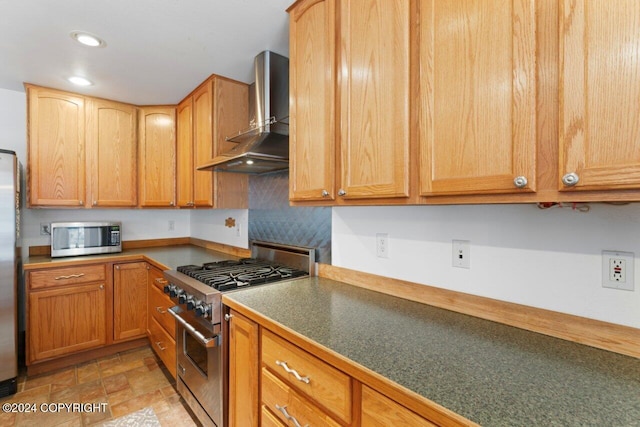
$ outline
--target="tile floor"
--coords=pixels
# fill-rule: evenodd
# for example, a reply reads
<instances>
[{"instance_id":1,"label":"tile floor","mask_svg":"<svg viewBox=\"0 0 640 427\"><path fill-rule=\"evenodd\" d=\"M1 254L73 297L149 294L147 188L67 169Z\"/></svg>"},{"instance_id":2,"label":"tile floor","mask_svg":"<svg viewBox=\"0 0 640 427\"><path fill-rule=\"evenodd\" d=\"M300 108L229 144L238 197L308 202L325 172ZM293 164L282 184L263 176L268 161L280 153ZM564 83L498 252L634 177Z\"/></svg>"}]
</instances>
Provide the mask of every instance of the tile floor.
<instances>
[{"instance_id":1,"label":"tile floor","mask_svg":"<svg viewBox=\"0 0 640 427\"><path fill-rule=\"evenodd\" d=\"M149 347L146 346L36 376L21 375L18 380L18 391L15 395L0 399L0 404L9 403L18 403L34 405L38 408L42 403L104 403L94 407L106 409L93 412L77 412L64 410L54 413L41 411L29 413L10 413L0 412L0 426L74 427L79 426L98 426L107 421L120 417L147 407L152 407L162 426L179 427L190 427L199 425L175 389L175 381Z\"/></svg>"}]
</instances>

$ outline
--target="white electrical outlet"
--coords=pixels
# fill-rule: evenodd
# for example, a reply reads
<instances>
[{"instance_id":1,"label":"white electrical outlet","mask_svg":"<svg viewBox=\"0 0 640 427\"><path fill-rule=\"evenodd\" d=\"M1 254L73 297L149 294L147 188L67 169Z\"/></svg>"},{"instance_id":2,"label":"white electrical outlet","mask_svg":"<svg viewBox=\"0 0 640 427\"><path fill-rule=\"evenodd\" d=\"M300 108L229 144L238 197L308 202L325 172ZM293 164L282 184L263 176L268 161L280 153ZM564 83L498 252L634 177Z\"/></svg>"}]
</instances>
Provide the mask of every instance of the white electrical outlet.
<instances>
[{"instance_id":1,"label":"white electrical outlet","mask_svg":"<svg viewBox=\"0 0 640 427\"><path fill-rule=\"evenodd\" d=\"M612 251L602 251L602 286L608 288L634 291L634 254L630 252Z\"/></svg>"},{"instance_id":2,"label":"white electrical outlet","mask_svg":"<svg viewBox=\"0 0 640 427\"><path fill-rule=\"evenodd\" d=\"M376 251L377 257L382 258L389 258L389 241L387 233L376 233Z\"/></svg>"},{"instance_id":3,"label":"white electrical outlet","mask_svg":"<svg viewBox=\"0 0 640 427\"><path fill-rule=\"evenodd\" d=\"M470 269L470 241L466 240L452 240L452 267Z\"/></svg>"},{"instance_id":4,"label":"white electrical outlet","mask_svg":"<svg viewBox=\"0 0 640 427\"><path fill-rule=\"evenodd\" d=\"M174 231L175 229L175 221L173 220L169 220L168 223L168 231Z\"/></svg>"}]
</instances>

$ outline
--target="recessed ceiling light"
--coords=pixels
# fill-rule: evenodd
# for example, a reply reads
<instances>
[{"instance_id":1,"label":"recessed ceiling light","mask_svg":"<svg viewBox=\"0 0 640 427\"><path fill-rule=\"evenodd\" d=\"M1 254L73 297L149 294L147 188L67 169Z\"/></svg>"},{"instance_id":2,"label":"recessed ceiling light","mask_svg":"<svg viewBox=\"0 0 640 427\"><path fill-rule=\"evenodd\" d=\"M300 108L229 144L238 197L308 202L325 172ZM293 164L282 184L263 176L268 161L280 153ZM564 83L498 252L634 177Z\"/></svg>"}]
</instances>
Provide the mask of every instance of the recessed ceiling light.
<instances>
[{"instance_id":1,"label":"recessed ceiling light","mask_svg":"<svg viewBox=\"0 0 640 427\"><path fill-rule=\"evenodd\" d=\"M89 80L83 77L77 76L73 76L68 78L68 82L69 81L74 84L80 86L89 86L94 84Z\"/></svg>"},{"instance_id":2,"label":"recessed ceiling light","mask_svg":"<svg viewBox=\"0 0 640 427\"><path fill-rule=\"evenodd\" d=\"M87 32L79 31L74 31L69 34L73 39L84 45L92 47L106 47L106 42L99 37Z\"/></svg>"}]
</instances>

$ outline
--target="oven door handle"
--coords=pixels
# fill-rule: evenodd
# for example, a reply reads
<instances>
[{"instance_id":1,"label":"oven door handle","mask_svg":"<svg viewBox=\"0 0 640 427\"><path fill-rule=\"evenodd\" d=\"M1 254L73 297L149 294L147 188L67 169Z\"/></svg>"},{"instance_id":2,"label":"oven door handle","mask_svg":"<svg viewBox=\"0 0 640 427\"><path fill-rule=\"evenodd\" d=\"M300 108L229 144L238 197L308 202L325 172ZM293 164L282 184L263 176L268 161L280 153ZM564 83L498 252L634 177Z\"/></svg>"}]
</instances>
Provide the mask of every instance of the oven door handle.
<instances>
[{"instance_id":1,"label":"oven door handle","mask_svg":"<svg viewBox=\"0 0 640 427\"><path fill-rule=\"evenodd\" d=\"M169 309L168 311L186 330L204 346L208 348L216 347L220 345L220 335L218 334L211 338L206 338L203 334L198 331L175 312L174 309L180 309L176 306Z\"/></svg>"}]
</instances>

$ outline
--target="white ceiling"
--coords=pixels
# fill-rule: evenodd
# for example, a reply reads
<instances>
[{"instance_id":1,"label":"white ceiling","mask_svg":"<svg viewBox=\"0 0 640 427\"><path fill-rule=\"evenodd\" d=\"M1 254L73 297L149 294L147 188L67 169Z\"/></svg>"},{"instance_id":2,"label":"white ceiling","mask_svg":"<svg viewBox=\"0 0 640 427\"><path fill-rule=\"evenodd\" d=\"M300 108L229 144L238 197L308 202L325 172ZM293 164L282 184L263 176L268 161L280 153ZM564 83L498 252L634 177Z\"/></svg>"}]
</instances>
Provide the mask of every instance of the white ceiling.
<instances>
[{"instance_id":1,"label":"white ceiling","mask_svg":"<svg viewBox=\"0 0 640 427\"><path fill-rule=\"evenodd\" d=\"M218 74L248 83L252 82L253 57L263 50L270 50L288 56L288 16L285 10L294 0L0 0L0 88L22 91L24 82L141 105L176 104L211 74ZM69 34L75 30L90 32L103 38L108 45L103 48L88 48L74 41ZM73 74L81 75L94 82L93 86L81 89L65 80Z\"/></svg>"}]
</instances>

